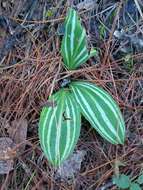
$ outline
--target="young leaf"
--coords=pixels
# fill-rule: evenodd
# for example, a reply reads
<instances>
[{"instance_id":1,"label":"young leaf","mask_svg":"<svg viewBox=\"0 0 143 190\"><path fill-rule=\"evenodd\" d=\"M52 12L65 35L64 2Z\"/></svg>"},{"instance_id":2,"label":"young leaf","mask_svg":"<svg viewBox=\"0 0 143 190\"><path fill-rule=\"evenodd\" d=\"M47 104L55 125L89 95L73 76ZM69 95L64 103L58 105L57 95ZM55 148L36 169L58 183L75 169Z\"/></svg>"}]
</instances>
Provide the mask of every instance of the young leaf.
<instances>
[{"instance_id":1,"label":"young leaf","mask_svg":"<svg viewBox=\"0 0 143 190\"><path fill-rule=\"evenodd\" d=\"M117 177L113 177L113 183L117 185L119 188L126 189L130 187L131 182L129 176L122 174Z\"/></svg>"},{"instance_id":2,"label":"young leaf","mask_svg":"<svg viewBox=\"0 0 143 190\"><path fill-rule=\"evenodd\" d=\"M114 144L122 144L124 143L125 133L125 127L123 119L120 111L118 106L110 95L105 91L101 88L97 86L90 83L84 82L72 82L70 86L74 94L74 96L79 105L81 109L81 112L88 121L89 121L93 128L94 128L98 131L100 135L110 142Z\"/></svg>"},{"instance_id":3,"label":"young leaf","mask_svg":"<svg viewBox=\"0 0 143 190\"><path fill-rule=\"evenodd\" d=\"M85 30L81 24L81 22L75 10L70 8L67 15L65 23L65 33L64 37L62 41L61 52L64 62L65 67L70 70L76 69L78 67L82 64L86 62L89 58L89 57L96 55L97 51L96 53L94 49L94 52L92 51L90 56L89 55L87 47L86 37L86 33Z\"/></svg>"},{"instance_id":4,"label":"young leaf","mask_svg":"<svg viewBox=\"0 0 143 190\"><path fill-rule=\"evenodd\" d=\"M56 106L50 107L44 107L41 113L40 117L39 130L39 134L41 146L47 158L52 165L57 166L58 166L70 155L74 148L76 144L79 137L80 131L80 121L81 123L79 109L71 93L66 89L62 89L54 95L49 99L56 103Z\"/></svg>"},{"instance_id":5,"label":"young leaf","mask_svg":"<svg viewBox=\"0 0 143 190\"><path fill-rule=\"evenodd\" d=\"M95 49L91 49L89 56L89 58L95 56L97 56L97 50Z\"/></svg>"}]
</instances>

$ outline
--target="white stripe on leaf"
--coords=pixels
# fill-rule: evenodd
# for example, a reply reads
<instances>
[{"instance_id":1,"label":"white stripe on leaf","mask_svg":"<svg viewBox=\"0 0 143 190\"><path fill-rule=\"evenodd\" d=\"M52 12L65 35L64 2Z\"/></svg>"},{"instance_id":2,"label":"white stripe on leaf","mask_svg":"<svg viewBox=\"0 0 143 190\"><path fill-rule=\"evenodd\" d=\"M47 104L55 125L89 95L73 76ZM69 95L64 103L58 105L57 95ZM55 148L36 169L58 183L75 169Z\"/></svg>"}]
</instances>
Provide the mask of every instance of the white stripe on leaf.
<instances>
[{"instance_id":1,"label":"white stripe on leaf","mask_svg":"<svg viewBox=\"0 0 143 190\"><path fill-rule=\"evenodd\" d=\"M100 134L101 135L110 142L114 144L123 144L125 135L125 127L123 119L120 111L117 105L111 96L106 92L100 88L90 83L82 82L72 82L71 87L75 96L76 101L78 102L81 108L83 114L91 124ZM110 110L111 115L109 120L108 116L110 116L105 111L103 105ZM96 118L98 114L99 118ZM98 103L98 99L100 100ZM115 122L117 122L116 126ZM96 110L93 109L95 108Z\"/></svg>"},{"instance_id":2,"label":"white stripe on leaf","mask_svg":"<svg viewBox=\"0 0 143 190\"><path fill-rule=\"evenodd\" d=\"M76 16L77 17L75 12L74 10L73 14L71 28L71 56L73 56L74 46L75 30L76 26L76 18L77 20Z\"/></svg>"},{"instance_id":3,"label":"white stripe on leaf","mask_svg":"<svg viewBox=\"0 0 143 190\"><path fill-rule=\"evenodd\" d=\"M58 104L54 107L43 108L43 110L40 117L39 130L39 136L41 145L44 153L47 158L52 165L57 166L58 166L70 155L74 148L77 142L80 132L80 113L79 108L77 104L71 94L67 89L63 89L59 91L59 92L52 96L52 98L56 97L56 104ZM64 119L63 116L64 112L67 118L67 119Z\"/></svg>"},{"instance_id":4,"label":"white stripe on leaf","mask_svg":"<svg viewBox=\"0 0 143 190\"><path fill-rule=\"evenodd\" d=\"M76 55L75 59L75 63L76 62L82 58L82 56L86 55L86 52L87 50L85 46L80 52L80 53Z\"/></svg>"},{"instance_id":5,"label":"white stripe on leaf","mask_svg":"<svg viewBox=\"0 0 143 190\"><path fill-rule=\"evenodd\" d=\"M86 34L85 30L81 24L81 22L79 18L78 17L77 12L73 9L69 9L68 14L66 18L65 27L65 34L62 41L61 51L62 57L63 55L64 64L67 69L75 69L81 65L82 64L86 62L89 57L89 53L87 47Z\"/></svg>"},{"instance_id":6,"label":"white stripe on leaf","mask_svg":"<svg viewBox=\"0 0 143 190\"><path fill-rule=\"evenodd\" d=\"M110 142L115 143L115 142L111 137L105 130L103 127L98 128L98 126L102 126L100 125L100 121L97 119L96 114L95 112L94 114L94 109L93 111L91 107L88 103L87 98L85 98L83 94L76 89L76 91L74 88L73 90L75 94L76 100L77 100L79 104L82 109L83 112L81 113L85 113L82 115L86 116L87 120L90 121L93 126L97 126L96 130L101 134L106 137L106 140L107 138ZM77 98L77 94L79 95Z\"/></svg>"},{"instance_id":7,"label":"white stripe on leaf","mask_svg":"<svg viewBox=\"0 0 143 190\"><path fill-rule=\"evenodd\" d=\"M120 128L120 129L122 133L123 136L125 133L125 127L123 127L124 125L124 121L118 106L117 105L111 96L105 91L99 87L90 83L84 82L80 82L82 83L78 82L80 83L76 84L77 85L79 84L79 85L89 89L90 90L102 99L107 105L114 114L117 120L117 121L121 121L119 123L121 127Z\"/></svg>"},{"instance_id":8,"label":"white stripe on leaf","mask_svg":"<svg viewBox=\"0 0 143 190\"><path fill-rule=\"evenodd\" d=\"M72 13L70 10L68 17L67 18L65 30L65 33L62 46L63 46L64 50L63 49L63 54L64 54L66 58L66 63L68 68L70 61L69 54L67 46L68 38L69 37L68 34L68 27L70 23L70 21L72 17Z\"/></svg>"}]
</instances>

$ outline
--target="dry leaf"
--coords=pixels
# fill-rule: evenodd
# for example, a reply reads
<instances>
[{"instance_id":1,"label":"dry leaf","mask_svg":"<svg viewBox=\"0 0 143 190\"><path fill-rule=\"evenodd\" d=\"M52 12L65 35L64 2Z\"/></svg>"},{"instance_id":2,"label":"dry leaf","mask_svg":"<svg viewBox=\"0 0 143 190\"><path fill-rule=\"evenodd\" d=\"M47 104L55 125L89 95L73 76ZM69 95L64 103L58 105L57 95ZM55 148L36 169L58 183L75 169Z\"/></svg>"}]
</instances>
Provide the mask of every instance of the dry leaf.
<instances>
[{"instance_id":1,"label":"dry leaf","mask_svg":"<svg viewBox=\"0 0 143 190\"><path fill-rule=\"evenodd\" d=\"M55 178L58 179L60 178L61 180L66 181L72 179L74 175L75 175L80 171L82 160L83 162L84 157L86 154L87 153L83 150L79 151L81 150L79 150L74 153L66 160L64 162L58 169L55 175Z\"/></svg>"},{"instance_id":2,"label":"dry leaf","mask_svg":"<svg viewBox=\"0 0 143 190\"><path fill-rule=\"evenodd\" d=\"M13 158L14 154L13 149L15 145L11 138L5 137L1 137L0 140L0 174L6 174L10 172L13 168L13 161L14 163Z\"/></svg>"},{"instance_id":3,"label":"dry leaf","mask_svg":"<svg viewBox=\"0 0 143 190\"><path fill-rule=\"evenodd\" d=\"M15 144L23 144L20 147L20 152L23 152L25 148L25 143L24 143L26 139L27 135L27 131L28 123L26 119L21 119L19 120L14 120L11 125L8 129L8 131L7 129L10 138L12 138Z\"/></svg>"},{"instance_id":4,"label":"dry leaf","mask_svg":"<svg viewBox=\"0 0 143 190\"><path fill-rule=\"evenodd\" d=\"M87 9L85 10L93 9L94 6L95 8L96 4L95 0L84 0L84 1L77 4L77 5L78 10Z\"/></svg>"}]
</instances>

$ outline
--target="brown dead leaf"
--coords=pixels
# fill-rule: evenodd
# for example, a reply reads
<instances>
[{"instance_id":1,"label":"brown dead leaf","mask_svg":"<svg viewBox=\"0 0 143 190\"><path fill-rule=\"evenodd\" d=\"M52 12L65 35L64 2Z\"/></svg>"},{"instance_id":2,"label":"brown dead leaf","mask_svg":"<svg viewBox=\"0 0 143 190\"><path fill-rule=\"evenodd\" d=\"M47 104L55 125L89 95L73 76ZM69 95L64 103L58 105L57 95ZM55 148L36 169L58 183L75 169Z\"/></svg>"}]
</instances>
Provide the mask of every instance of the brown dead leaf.
<instances>
[{"instance_id":1,"label":"brown dead leaf","mask_svg":"<svg viewBox=\"0 0 143 190\"><path fill-rule=\"evenodd\" d=\"M15 145L11 138L5 137L1 137L0 140L0 174L6 174L10 172L13 168L13 163L14 163L13 158L14 154L13 156L14 151L13 153L13 147L14 149Z\"/></svg>"},{"instance_id":2,"label":"brown dead leaf","mask_svg":"<svg viewBox=\"0 0 143 190\"><path fill-rule=\"evenodd\" d=\"M25 148L25 143L24 143L26 139L27 135L27 131L28 123L26 119L22 119L18 120L14 120L11 124L12 125L8 127L7 131L9 135L9 136L14 142L16 144L20 145L20 151L21 152L23 152ZM21 145L19 144L23 144Z\"/></svg>"}]
</instances>

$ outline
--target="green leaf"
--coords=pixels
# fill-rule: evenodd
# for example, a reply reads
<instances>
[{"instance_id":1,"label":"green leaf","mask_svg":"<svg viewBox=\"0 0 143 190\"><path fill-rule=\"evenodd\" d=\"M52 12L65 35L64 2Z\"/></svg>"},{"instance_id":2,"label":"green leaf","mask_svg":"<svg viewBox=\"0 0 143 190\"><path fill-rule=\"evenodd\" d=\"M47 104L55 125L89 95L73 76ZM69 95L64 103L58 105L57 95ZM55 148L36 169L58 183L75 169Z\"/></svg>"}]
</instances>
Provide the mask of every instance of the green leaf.
<instances>
[{"instance_id":1,"label":"green leaf","mask_svg":"<svg viewBox=\"0 0 143 190\"><path fill-rule=\"evenodd\" d=\"M130 189L131 190L141 190L141 188L138 184L133 182L132 184L131 182Z\"/></svg>"},{"instance_id":2,"label":"green leaf","mask_svg":"<svg viewBox=\"0 0 143 190\"><path fill-rule=\"evenodd\" d=\"M137 180L137 181L139 184L143 184L143 174L139 176Z\"/></svg>"},{"instance_id":3,"label":"green leaf","mask_svg":"<svg viewBox=\"0 0 143 190\"><path fill-rule=\"evenodd\" d=\"M78 140L80 132L81 119L80 115L79 108L77 104L68 89L61 89L61 90L52 96L49 100L54 102L54 106L49 107L45 107L43 108L40 116L39 129L39 133L40 143L44 153L47 158L52 165L57 166L61 165L61 164L72 152Z\"/></svg>"},{"instance_id":4,"label":"green leaf","mask_svg":"<svg viewBox=\"0 0 143 190\"><path fill-rule=\"evenodd\" d=\"M92 127L96 129L100 135L110 142L114 144L122 144L124 143L125 133L125 128L124 121L118 106L111 96L105 91L101 88L91 83L83 82L72 82L70 86L74 94L75 98L79 105L82 113L85 118L89 121L92 126Z\"/></svg>"},{"instance_id":5,"label":"green leaf","mask_svg":"<svg viewBox=\"0 0 143 190\"><path fill-rule=\"evenodd\" d=\"M54 10L49 10L51 9L47 10L46 14L44 15L47 17L52 17L54 13Z\"/></svg>"},{"instance_id":6,"label":"green leaf","mask_svg":"<svg viewBox=\"0 0 143 190\"><path fill-rule=\"evenodd\" d=\"M113 183L117 185L119 188L126 189L130 187L131 182L129 176L122 174L117 177L113 177Z\"/></svg>"},{"instance_id":7,"label":"green leaf","mask_svg":"<svg viewBox=\"0 0 143 190\"><path fill-rule=\"evenodd\" d=\"M89 57L97 56L97 50L95 49L91 49Z\"/></svg>"},{"instance_id":8,"label":"green leaf","mask_svg":"<svg viewBox=\"0 0 143 190\"><path fill-rule=\"evenodd\" d=\"M65 23L65 34L62 41L61 52L64 62L65 67L70 70L71 70L75 69L88 60L89 56L88 50L87 47L86 34L85 30L81 24L81 22L75 10L70 8L67 15Z\"/></svg>"}]
</instances>

